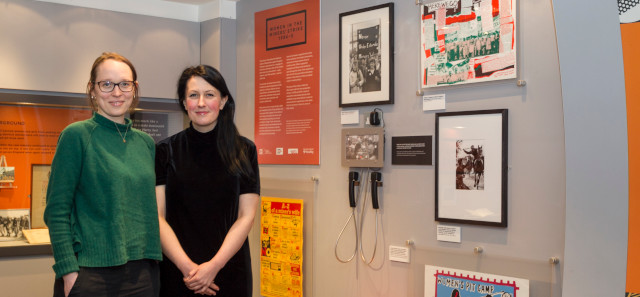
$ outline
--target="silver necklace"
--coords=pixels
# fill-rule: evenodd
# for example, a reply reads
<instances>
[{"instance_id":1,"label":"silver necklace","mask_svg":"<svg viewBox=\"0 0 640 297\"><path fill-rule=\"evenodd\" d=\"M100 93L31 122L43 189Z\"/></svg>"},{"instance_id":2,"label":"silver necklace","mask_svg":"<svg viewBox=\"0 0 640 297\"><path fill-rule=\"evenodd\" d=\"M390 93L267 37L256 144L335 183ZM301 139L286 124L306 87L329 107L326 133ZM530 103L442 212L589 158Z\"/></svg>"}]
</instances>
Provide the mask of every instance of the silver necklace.
<instances>
[{"instance_id":1,"label":"silver necklace","mask_svg":"<svg viewBox=\"0 0 640 297\"><path fill-rule=\"evenodd\" d=\"M119 134L122 139L123 143L126 143L126 135L128 131L129 126L127 124L127 127L125 131L124 136L123 136L118 127L116 123L114 121L114 124Z\"/></svg>"}]
</instances>

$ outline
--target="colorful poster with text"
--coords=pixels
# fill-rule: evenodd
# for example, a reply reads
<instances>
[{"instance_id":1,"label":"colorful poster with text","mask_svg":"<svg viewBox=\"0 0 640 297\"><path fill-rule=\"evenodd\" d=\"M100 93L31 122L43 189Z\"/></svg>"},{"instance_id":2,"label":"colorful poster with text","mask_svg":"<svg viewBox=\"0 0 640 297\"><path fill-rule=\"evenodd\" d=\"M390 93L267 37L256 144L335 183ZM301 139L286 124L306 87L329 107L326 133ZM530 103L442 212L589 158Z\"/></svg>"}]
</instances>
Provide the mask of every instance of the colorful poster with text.
<instances>
[{"instance_id":1,"label":"colorful poster with text","mask_svg":"<svg viewBox=\"0 0 640 297\"><path fill-rule=\"evenodd\" d=\"M260 164L296 164L315 165L319 164L319 134L320 66L319 62L320 54L319 40L320 36L319 0L305 0L255 13L255 141L258 151L258 160Z\"/></svg>"},{"instance_id":2,"label":"colorful poster with text","mask_svg":"<svg viewBox=\"0 0 640 297\"><path fill-rule=\"evenodd\" d=\"M425 265L425 297L529 297L529 280L504 276L455 269L449 268Z\"/></svg>"},{"instance_id":3,"label":"colorful poster with text","mask_svg":"<svg viewBox=\"0 0 640 297\"><path fill-rule=\"evenodd\" d=\"M421 13L421 83L423 88L516 78L517 74L516 67L517 63L516 46L516 0L443 0L420 5Z\"/></svg>"},{"instance_id":4,"label":"colorful poster with text","mask_svg":"<svg viewBox=\"0 0 640 297\"><path fill-rule=\"evenodd\" d=\"M260 294L267 297L303 297L303 275L302 271L303 257L303 200L267 197L262 197L261 208L261 230L260 237L261 241L260 266Z\"/></svg>"}]
</instances>

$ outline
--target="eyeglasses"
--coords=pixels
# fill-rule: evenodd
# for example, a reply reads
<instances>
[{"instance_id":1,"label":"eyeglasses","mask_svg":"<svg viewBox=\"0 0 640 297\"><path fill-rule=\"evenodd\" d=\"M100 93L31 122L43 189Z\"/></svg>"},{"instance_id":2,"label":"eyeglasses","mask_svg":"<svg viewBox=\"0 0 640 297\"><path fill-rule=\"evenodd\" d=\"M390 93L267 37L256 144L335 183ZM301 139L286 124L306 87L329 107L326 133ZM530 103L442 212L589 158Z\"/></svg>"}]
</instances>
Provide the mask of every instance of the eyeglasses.
<instances>
[{"instance_id":1,"label":"eyeglasses","mask_svg":"<svg viewBox=\"0 0 640 297\"><path fill-rule=\"evenodd\" d=\"M114 90L115 86L118 86L121 91L124 92L129 92L133 90L135 82L133 81L122 81L118 83L116 83L109 81L98 81L100 82L95 82L98 86L101 91L104 92L110 92Z\"/></svg>"}]
</instances>

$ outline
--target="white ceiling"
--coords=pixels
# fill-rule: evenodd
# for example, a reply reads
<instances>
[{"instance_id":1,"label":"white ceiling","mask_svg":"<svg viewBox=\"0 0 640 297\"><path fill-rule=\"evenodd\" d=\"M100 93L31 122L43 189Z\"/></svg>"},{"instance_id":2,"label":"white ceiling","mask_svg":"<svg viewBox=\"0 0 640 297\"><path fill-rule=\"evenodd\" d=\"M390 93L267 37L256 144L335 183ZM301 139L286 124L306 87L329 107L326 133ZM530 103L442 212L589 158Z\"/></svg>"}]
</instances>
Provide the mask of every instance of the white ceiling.
<instances>
[{"instance_id":1,"label":"white ceiling","mask_svg":"<svg viewBox=\"0 0 640 297\"><path fill-rule=\"evenodd\" d=\"M176 19L196 22L200 22L220 17L235 19L235 5L239 0L138 0L134 1L126 0L38 0L36 1L55 3L74 6L97 9L114 11L144 15Z\"/></svg>"},{"instance_id":2,"label":"white ceiling","mask_svg":"<svg viewBox=\"0 0 640 297\"><path fill-rule=\"evenodd\" d=\"M171 2L175 2L187 4L197 5L201 5L213 2L215 2L218 0L154 0L158 2L166 1ZM230 0L228 1L237 2L241 0L239 0Z\"/></svg>"},{"instance_id":3,"label":"white ceiling","mask_svg":"<svg viewBox=\"0 0 640 297\"><path fill-rule=\"evenodd\" d=\"M155 0L159 2L161 1L176 2L180 3L196 5L200 5L208 3L213 2L212 0Z\"/></svg>"}]
</instances>

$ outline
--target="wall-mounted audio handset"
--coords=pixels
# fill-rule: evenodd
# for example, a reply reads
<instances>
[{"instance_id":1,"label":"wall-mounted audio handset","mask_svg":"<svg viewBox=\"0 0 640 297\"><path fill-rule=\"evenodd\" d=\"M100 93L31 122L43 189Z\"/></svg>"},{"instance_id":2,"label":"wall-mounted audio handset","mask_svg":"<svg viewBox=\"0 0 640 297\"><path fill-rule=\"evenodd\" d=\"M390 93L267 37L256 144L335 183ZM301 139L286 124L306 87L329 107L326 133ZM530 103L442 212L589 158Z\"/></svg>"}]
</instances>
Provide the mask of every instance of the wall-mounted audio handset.
<instances>
[{"instance_id":1,"label":"wall-mounted audio handset","mask_svg":"<svg viewBox=\"0 0 640 297\"><path fill-rule=\"evenodd\" d=\"M368 183L369 189L368 189L371 194L372 207L375 211L375 234L372 255L370 259L366 259L364 250L363 249L363 237L364 217L366 201L366 194L365 196L365 200L362 204L362 212L360 216L360 247L359 245L361 259L369 266L375 269L371 264L375 259L377 251L378 242L379 210L379 202L378 187L382 187L382 173L374 171L367 175L370 183Z\"/></svg>"},{"instance_id":2,"label":"wall-mounted audio handset","mask_svg":"<svg viewBox=\"0 0 640 297\"><path fill-rule=\"evenodd\" d=\"M350 171L349 174L349 204L351 208L355 208L356 207L355 188L355 187L360 185L359 178L359 173L355 171Z\"/></svg>"},{"instance_id":3,"label":"wall-mounted audio handset","mask_svg":"<svg viewBox=\"0 0 640 297\"><path fill-rule=\"evenodd\" d=\"M382 109L376 108L369 114L365 128L342 129L342 151L341 156L343 166L352 168L359 168L361 171L350 171L348 177L348 196L351 213L336 240L334 250L336 259L342 263L350 262L359 251L360 257L369 267L376 270L383 266L376 267L372 264L376 257L378 242L378 233L380 214L379 210L380 206L378 188L382 186L382 175L379 171L384 165L384 147L385 143L384 132L384 121ZM372 254L370 260L366 257L363 248L363 230L366 214L369 210L366 204L370 192L372 204L375 214L375 234ZM353 218L355 249L350 258L344 259L339 256L338 249L339 242L347 226ZM381 266L385 261L379 261ZM362 178L362 185L359 179Z\"/></svg>"},{"instance_id":4,"label":"wall-mounted audio handset","mask_svg":"<svg viewBox=\"0 0 640 297\"><path fill-rule=\"evenodd\" d=\"M380 172L372 172L371 175L371 187L372 205L375 210L379 209L378 190L378 186L382 186L381 177L382 176Z\"/></svg>"},{"instance_id":5,"label":"wall-mounted audio handset","mask_svg":"<svg viewBox=\"0 0 640 297\"><path fill-rule=\"evenodd\" d=\"M369 124L373 126L377 126L380 125L380 119L379 114L378 112L374 110L375 111L370 112L369 119Z\"/></svg>"},{"instance_id":6,"label":"wall-mounted audio handset","mask_svg":"<svg viewBox=\"0 0 640 297\"><path fill-rule=\"evenodd\" d=\"M349 204L351 208L351 212L338 237L336 240L334 248L334 253L337 260L342 263L346 263L351 261L357 253L358 249L358 243L359 239L358 232L358 227L356 215L357 202L357 198L359 195L360 183L359 179L360 175L357 171L350 171L348 176L349 182ZM338 245L341 238L347 226L352 219L355 235L355 242L353 254L347 259L342 259L338 254ZM356 191L356 187L358 187L358 191Z\"/></svg>"},{"instance_id":7,"label":"wall-mounted audio handset","mask_svg":"<svg viewBox=\"0 0 640 297\"><path fill-rule=\"evenodd\" d=\"M379 108L374 108L374 110L369 113L368 122L369 125L373 126L377 126L382 125L383 128L384 126L383 111Z\"/></svg>"},{"instance_id":8,"label":"wall-mounted audio handset","mask_svg":"<svg viewBox=\"0 0 640 297\"><path fill-rule=\"evenodd\" d=\"M383 186L382 179L382 173L375 171L371 172L368 168L366 172L350 171L348 176L349 188L349 204L351 208L351 213L343 227L335 243L334 251L336 259L342 263L350 262L359 251L361 260L374 269L378 269L380 267L373 267L371 264L375 259L377 253L379 218L379 211L380 205L378 189ZM363 248L363 240L362 236L363 232L365 214L367 211L367 197L370 192L371 196L372 206L375 211L375 233L373 249L370 260L366 258ZM339 256L338 249L339 242L347 226L352 219L355 232L355 248L353 253L348 259L344 259ZM362 176L362 185L359 177ZM361 185L365 186L361 190Z\"/></svg>"}]
</instances>

